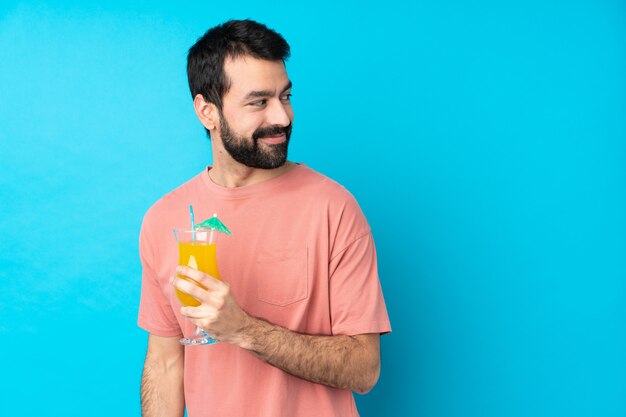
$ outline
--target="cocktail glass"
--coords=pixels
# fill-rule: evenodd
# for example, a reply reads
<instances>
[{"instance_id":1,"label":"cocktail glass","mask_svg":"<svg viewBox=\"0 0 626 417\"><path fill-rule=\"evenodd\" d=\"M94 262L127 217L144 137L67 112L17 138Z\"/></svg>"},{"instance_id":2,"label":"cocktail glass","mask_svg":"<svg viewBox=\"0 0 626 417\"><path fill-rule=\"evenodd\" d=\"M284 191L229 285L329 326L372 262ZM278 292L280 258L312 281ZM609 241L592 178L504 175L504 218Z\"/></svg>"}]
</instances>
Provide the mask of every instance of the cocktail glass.
<instances>
[{"instance_id":1,"label":"cocktail glass","mask_svg":"<svg viewBox=\"0 0 626 417\"><path fill-rule=\"evenodd\" d=\"M179 265L185 265L203 272L217 279L220 279L216 257L216 238L220 233L213 229L209 228L196 228L194 229L174 229L174 234L178 243L179 257ZM182 337L179 342L183 345L210 345L218 342L213 338L200 327L195 326L194 333L188 338ZM202 303L190 295L176 289L176 294L178 299L183 306L198 306ZM186 276L178 275L179 278L184 279L206 290L206 287Z\"/></svg>"}]
</instances>

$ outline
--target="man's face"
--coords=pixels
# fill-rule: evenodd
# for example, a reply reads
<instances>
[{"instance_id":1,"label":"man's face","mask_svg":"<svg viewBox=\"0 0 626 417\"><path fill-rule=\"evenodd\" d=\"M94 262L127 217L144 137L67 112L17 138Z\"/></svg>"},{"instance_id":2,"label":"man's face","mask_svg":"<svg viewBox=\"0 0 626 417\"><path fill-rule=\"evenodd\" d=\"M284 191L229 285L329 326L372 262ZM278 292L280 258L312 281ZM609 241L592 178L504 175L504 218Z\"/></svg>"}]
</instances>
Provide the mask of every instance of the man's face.
<instances>
[{"instance_id":1,"label":"man's face","mask_svg":"<svg viewBox=\"0 0 626 417\"><path fill-rule=\"evenodd\" d=\"M224 148L235 161L252 168L269 169L278 168L286 162L288 146L292 127L293 113L290 101L291 83L288 78L283 63L261 60L249 57L226 60L225 71L232 85L223 98L223 110L220 114L219 132Z\"/></svg>"}]
</instances>

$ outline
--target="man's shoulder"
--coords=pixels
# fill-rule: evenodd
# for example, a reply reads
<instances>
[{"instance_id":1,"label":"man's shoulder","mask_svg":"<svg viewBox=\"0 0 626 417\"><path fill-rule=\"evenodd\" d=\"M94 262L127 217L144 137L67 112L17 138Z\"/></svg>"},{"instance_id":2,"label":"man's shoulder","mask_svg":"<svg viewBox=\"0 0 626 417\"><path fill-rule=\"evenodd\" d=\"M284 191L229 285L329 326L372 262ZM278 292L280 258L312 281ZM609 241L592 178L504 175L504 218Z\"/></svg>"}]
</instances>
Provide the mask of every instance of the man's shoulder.
<instances>
[{"instance_id":1,"label":"man's shoulder","mask_svg":"<svg viewBox=\"0 0 626 417\"><path fill-rule=\"evenodd\" d=\"M332 178L309 167L302 165L301 172L300 186L305 190L315 193L316 196L332 200L353 200L354 198L352 194L341 184Z\"/></svg>"},{"instance_id":2,"label":"man's shoulder","mask_svg":"<svg viewBox=\"0 0 626 417\"><path fill-rule=\"evenodd\" d=\"M336 235L334 235L333 240L340 248L344 248L348 243L365 234L370 232L370 227L356 199L347 188L338 182L325 175L311 169L307 167L306 179L302 181L303 188L307 190L305 194L309 197L306 202L311 206L316 208L319 213L324 213L330 227Z\"/></svg>"},{"instance_id":3,"label":"man's shoulder","mask_svg":"<svg viewBox=\"0 0 626 417\"><path fill-rule=\"evenodd\" d=\"M303 177L300 183L301 198L313 207L318 207L322 212L326 212L329 216L346 219L363 217L362 211L356 199L350 191L344 186L335 180L308 167L304 167Z\"/></svg>"},{"instance_id":4,"label":"man's shoulder","mask_svg":"<svg viewBox=\"0 0 626 417\"><path fill-rule=\"evenodd\" d=\"M158 219L159 218L167 217L174 212L180 211L181 207L181 201L190 201L192 197L198 193L198 189L202 187L202 183L201 174L198 174L172 190L168 192L151 205L144 216L144 222Z\"/></svg>"}]
</instances>

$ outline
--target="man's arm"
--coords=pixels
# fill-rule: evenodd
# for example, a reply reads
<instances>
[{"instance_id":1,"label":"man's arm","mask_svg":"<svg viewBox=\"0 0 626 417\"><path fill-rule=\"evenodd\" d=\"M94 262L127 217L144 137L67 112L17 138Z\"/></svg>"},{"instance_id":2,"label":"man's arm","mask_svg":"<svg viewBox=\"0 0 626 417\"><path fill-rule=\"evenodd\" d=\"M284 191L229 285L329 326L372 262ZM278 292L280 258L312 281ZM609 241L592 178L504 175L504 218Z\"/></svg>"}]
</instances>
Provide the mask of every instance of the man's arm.
<instances>
[{"instance_id":1,"label":"man's arm","mask_svg":"<svg viewBox=\"0 0 626 417\"><path fill-rule=\"evenodd\" d=\"M184 412L183 372L184 356L184 348L178 343L179 337L161 337L149 334L148 347L143 370L141 385L141 405L143 417L182 417Z\"/></svg>"},{"instance_id":2,"label":"man's arm","mask_svg":"<svg viewBox=\"0 0 626 417\"><path fill-rule=\"evenodd\" d=\"M378 334L366 334L351 336L314 336L297 333L262 320L250 317L250 322L241 333L239 346L251 351L258 358L291 374L307 380L337 388L350 390L362 394L369 392L377 382L380 371L380 351Z\"/></svg>"},{"instance_id":3,"label":"man's arm","mask_svg":"<svg viewBox=\"0 0 626 417\"><path fill-rule=\"evenodd\" d=\"M380 371L380 347L378 334L367 334L351 336L338 335L334 336L317 336L301 334L248 315L237 304L227 284L192 268L183 266L177 268L178 274L186 276L205 286L205 290L183 279L172 277L171 282L178 289L193 296L202 303L197 307L182 307L180 312L192 322L220 341L237 345L249 351L262 360L291 374L309 381L365 394L376 384Z\"/></svg>"}]
</instances>

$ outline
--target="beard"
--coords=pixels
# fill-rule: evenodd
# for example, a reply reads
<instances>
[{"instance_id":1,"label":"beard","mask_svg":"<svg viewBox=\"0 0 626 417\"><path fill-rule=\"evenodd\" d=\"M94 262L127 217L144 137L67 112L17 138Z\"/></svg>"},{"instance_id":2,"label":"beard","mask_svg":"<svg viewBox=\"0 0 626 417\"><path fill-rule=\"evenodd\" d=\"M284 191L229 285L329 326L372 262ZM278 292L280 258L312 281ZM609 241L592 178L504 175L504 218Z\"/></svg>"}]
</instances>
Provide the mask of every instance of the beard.
<instances>
[{"instance_id":1,"label":"beard","mask_svg":"<svg viewBox=\"0 0 626 417\"><path fill-rule=\"evenodd\" d=\"M284 165L287 159L288 148L292 127L291 123L287 126L274 126L255 130L250 138L236 134L231 128L220 112L220 133L224 147L230 156L236 161L251 168L268 169L273 169ZM266 144L260 148L259 144L259 139L266 137L279 135L285 134L285 141L278 144Z\"/></svg>"}]
</instances>

